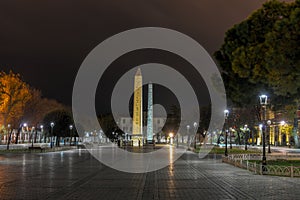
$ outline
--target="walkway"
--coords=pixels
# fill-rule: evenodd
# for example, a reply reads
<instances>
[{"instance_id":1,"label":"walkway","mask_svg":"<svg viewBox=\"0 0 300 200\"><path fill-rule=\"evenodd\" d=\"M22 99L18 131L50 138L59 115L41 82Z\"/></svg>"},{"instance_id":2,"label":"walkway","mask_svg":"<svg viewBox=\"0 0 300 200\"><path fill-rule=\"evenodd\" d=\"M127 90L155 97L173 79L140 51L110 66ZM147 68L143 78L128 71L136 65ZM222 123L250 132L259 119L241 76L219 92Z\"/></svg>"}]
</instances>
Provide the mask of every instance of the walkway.
<instances>
[{"instance_id":1,"label":"walkway","mask_svg":"<svg viewBox=\"0 0 300 200\"><path fill-rule=\"evenodd\" d=\"M255 175L250 172L222 163L219 159L215 160L211 159L199 160L196 155L190 152L186 153L172 165L158 171L145 174L130 174L116 171L105 166L97 161L85 150L73 150L71 151L48 153L0 154L0 199L59 199L63 200L72 199L82 199L86 200L93 199L171 199L183 199L187 200L194 199L298 199L300 195L300 180L296 178L275 177Z\"/></svg>"}]
</instances>

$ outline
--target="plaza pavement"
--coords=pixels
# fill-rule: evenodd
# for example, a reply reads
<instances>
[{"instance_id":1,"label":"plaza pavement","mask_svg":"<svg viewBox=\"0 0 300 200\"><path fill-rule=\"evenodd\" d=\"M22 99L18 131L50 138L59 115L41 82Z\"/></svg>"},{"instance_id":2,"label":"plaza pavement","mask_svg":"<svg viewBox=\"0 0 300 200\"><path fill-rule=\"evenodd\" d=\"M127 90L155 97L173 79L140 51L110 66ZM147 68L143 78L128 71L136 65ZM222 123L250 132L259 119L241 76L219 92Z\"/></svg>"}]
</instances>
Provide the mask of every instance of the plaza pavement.
<instances>
[{"instance_id":1,"label":"plaza pavement","mask_svg":"<svg viewBox=\"0 0 300 200\"><path fill-rule=\"evenodd\" d=\"M186 199L274 199L299 199L300 195L300 180L296 178L276 177L256 175L243 169L236 168L228 164L222 163L220 159L199 159L196 154L189 152L185 153L182 157L173 164L160 170L143 174L131 174L117 171L102 164L91 156L86 150L73 150L69 151L45 153L20 153L0 154L0 199L28 199L32 200L37 199L53 199L57 200L80 199L86 200L91 199L123 199Z\"/></svg>"}]
</instances>

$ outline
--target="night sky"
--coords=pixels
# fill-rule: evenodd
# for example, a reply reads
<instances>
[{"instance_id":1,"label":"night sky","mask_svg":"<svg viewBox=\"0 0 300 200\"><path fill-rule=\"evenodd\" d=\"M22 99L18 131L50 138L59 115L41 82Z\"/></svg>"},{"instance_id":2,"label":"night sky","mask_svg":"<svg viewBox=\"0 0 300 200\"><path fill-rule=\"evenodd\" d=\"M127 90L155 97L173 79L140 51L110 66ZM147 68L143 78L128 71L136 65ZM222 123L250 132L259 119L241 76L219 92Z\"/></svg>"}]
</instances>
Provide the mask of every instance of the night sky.
<instances>
[{"instance_id":1,"label":"night sky","mask_svg":"<svg viewBox=\"0 0 300 200\"><path fill-rule=\"evenodd\" d=\"M221 46L226 30L244 19L252 12L261 6L264 0L155 0L57 0L1 0L0 5L0 69L6 71L10 69L21 74L24 80L34 87L40 89L45 97L52 98L71 106L71 97L73 84L77 71L86 55L101 42L110 36L125 30L140 27L151 26L164 27L176 30L188 35L198 41L211 55Z\"/></svg>"}]
</instances>

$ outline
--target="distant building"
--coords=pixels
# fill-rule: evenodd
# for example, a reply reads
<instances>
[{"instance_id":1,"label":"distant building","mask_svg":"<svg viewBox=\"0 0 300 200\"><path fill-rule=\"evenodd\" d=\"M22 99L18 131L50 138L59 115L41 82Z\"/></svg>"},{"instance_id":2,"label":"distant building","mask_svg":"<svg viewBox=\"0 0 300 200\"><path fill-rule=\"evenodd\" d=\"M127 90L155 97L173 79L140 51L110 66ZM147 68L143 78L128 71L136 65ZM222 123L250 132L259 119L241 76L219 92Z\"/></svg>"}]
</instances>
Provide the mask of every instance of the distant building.
<instances>
[{"instance_id":1,"label":"distant building","mask_svg":"<svg viewBox=\"0 0 300 200\"><path fill-rule=\"evenodd\" d=\"M132 122L132 118L130 117L120 117L119 122L119 128L125 132L127 134L131 135L132 133L132 127L133 123ZM153 134L155 134L159 133L162 129L165 123L165 119L161 117L154 117L153 120ZM147 134L146 133L147 126L146 125L146 124L142 124L144 125L144 129L143 133Z\"/></svg>"}]
</instances>

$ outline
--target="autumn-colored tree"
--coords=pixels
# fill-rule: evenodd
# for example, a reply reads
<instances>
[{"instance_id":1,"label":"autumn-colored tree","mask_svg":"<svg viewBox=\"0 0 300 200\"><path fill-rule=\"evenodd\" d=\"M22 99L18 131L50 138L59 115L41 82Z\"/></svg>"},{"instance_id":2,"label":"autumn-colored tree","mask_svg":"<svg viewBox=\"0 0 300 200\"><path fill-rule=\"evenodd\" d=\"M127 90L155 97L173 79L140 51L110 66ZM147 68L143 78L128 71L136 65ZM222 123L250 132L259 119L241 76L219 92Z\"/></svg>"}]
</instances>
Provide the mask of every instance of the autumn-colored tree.
<instances>
[{"instance_id":1,"label":"autumn-colored tree","mask_svg":"<svg viewBox=\"0 0 300 200\"><path fill-rule=\"evenodd\" d=\"M42 95L40 90L35 89L31 89L30 91L32 99L25 105L25 109L24 118L27 122L35 126L36 125L41 124L46 114L55 110L62 109L66 107L55 100L44 98L42 98Z\"/></svg>"},{"instance_id":2,"label":"autumn-colored tree","mask_svg":"<svg viewBox=\"0 0 300 200\"><path fill-rule=\"evenodd\" d=\"M29 85L24 82L21 78L19 74L16 74L11 71L9 73L1 72L0 73L0 81L1 83L0 94L2 101L0 108L0 112L1 120L4 125L6 125L9 123L13 124L13 125L17 126L20 119L23 116L26 103L31 99L31 94L30 90Z\"/></svg>"},{"instance_id":3,"label":"autumn-colored tree","mask_svg":"<svg viewBox=\"0 0 300 200\"><path fill-rule=\"evenodd\" d=\"M23 119L28 123L36 127L35 131L34 142L36 142L37 132L40 125L42 125L44 117L49 113L55 110L60 109L64 109L65 106L59 103L55 100L51 100L46 98L42 98L42 96L41 91L33 88L30 90L31 96L31 100L27 102L25 106L25 110Z\"/></svg>"},{"instance_id":4,"label":"autumn-colored tree","mask_svg":"<svg viewBox=\"0 0 300 200\"><path fill-rule=\"evenodd\" d=\"M11 71L8 73L0 72L0 84L1 82L0 95L1 102L0 107L0 120L5 128L10 123L12 132L12 128L20 128L19 125L24 113L26 103L31 99L30 87L22 80L19 74L16 74ZM8 147L9 149L9 145L11 137L11 132L9 134Z\"/></svg>"}]
</instances>

